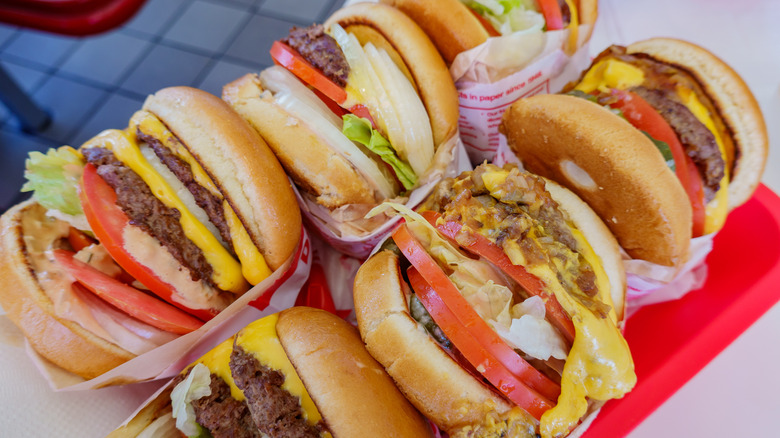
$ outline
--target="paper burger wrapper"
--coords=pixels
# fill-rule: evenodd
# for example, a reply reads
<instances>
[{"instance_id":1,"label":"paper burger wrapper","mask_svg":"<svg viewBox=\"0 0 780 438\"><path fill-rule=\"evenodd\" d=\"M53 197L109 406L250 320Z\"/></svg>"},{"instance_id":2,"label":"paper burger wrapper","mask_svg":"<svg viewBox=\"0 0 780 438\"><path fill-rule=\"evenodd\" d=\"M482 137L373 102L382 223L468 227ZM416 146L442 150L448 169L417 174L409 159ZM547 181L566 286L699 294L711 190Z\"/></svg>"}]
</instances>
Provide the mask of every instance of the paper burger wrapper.
<instances>
[{"instance_id":1,"label":"paper burger wrapper","mask_svg":"<svg viewBox=\"0 0 780 438\"><path fill-rule=\"evenodd\" d=\"M121 365L93 379L87 380L66 371L53 364L38 354L27 344L26 349L30 358L47 380L53 390L78 391L166 378L176 375L186 366L249 323L257 319L293 306L301 288L308 278L312 262L312 246L307 231L302 229L301 239L293 255L278 269L272 275L253 287L219 314L196 331L178 337L171 341L140 355Z\"/></svg>"},{"instance_id":2,"label":"paper burger wrapper","mask_svg":"<svg viewBox=\"0 0 780 438\"><path fill-rule=\"evenodd\" d=\"M365 220L365 215L377 204L353 204L330 210L318 204L311 198L295 190L306 224L328 244L340 252L359 259L365 259L378 242L382 241L398 222L400 218L387 216L383 214ZM471 170L471 165L460 137L457 134L438 147L434 156L434 162L429 172L420 179L419 186L410 193L408 197L392 199L392 201L403 204L410 208L414 208L427 197L433 188L441 179L454 176L465 170Z\"/></svg>"},{"instance_id":3,"label":"paper burger wrapper","mask_svg":"<svg viewBox=\"0 0 780 438\"><path fill-rule=\"evenodd\" d=\"M457 56L450 67L450 72L458 90L460 111L459 127L461 136L472 163L476 165L485 160L492 161L501 140L498 129L503 115L507 107L520 98L541 94L555 93L561 90L567 83L577 79L590 64L588 39L592 25L580 25L578 29L579 40L573 53L566 53L569 42L569 30L541 32L519 32L506 36L490 38L484 43Z\"/></svg>"},{"instance_id":4,"label":"paper burger wrapper","mask_svg":"<svg viewBox=\"0 0 780 438\"><path fill-rule=\"evenodd\" d=\"M689 292L698 289L703 285L707 275L706 258L713 248L713 239L717 233L712 233L707 235L691 239L689 260L681 267L677 268L657 264L644 260L631 258L621 247L621 252L626 275L627 288L626 297L627 317L646 305L679 299ZM496 149L493 163L502 166L507 163L513 163L522 168L522 164L504 141Z\"/></svg>"}]
</instances>

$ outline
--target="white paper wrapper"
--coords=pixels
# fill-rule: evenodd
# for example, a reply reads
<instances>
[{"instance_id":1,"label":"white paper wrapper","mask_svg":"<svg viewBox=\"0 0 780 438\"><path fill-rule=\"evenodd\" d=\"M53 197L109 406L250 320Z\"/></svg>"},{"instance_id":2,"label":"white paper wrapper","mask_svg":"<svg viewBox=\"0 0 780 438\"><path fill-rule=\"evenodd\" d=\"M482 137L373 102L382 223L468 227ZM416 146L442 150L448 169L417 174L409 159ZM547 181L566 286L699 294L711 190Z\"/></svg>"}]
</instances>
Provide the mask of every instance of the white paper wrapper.
<instances>
[{"instance_id":1,"label":"white paper wrapper","mask_svg":"<svg viewBox=\"0 0 780 438\"><path fill-rule=\"evenodd\" d=\"M660 265L643 260L633 259L621 249L627 282L627 316L646 305L679 299L687 293L702 286L707 276L706 258L712 249L716 232L708 235L691 239L690 246L690 257L687 263L680 268L676 268ZM514 163L522 168L522 164L509 148L504 140L496 149L493 163L499 166L509 163Z\"/></svg>"},{"instance_id":2,"label":"white paper wrapper","mask_svg":"<svg viewBox=\"0 0 780 438\"><path fill-rule=\"evenodd\" d=\"M47 380L53 390L67 390L72 391L93 389L109 386L166 378L174 376L190 363L249 323L261 317L293 306L300 290L308 277L312 261L311 239L303 228L300 242L294 254L278 269L270 276L250 290L198 330L179 337L174 340L141 355L91 380L85 380L58 367L39 355L28 344L27 349L30 357Z\"/></svg>"},{"instance_id":3,"label":"white paper wrapper","mask_svg":"<svg viewBox=\"0 0 780 438\"><path fill-rule=\"evenodd\" d=\"M459 93L460 111L460 133L472 163L477 164L485 160L491 161L502 139L498 130L501 119L507 107L517 99L539 94L555 93L561 90L565 84L578 78L590 63L588 42L583 40L590 34L590 25L580 25L579 30L580 39L577 51L570 56L564 52L570 34L568 30L528 33L518 33L502 37L490 38L481 45L458 55L451 66L450 71Z\"/></svg>"},{"instance_id":4,"label":"white paper wrapper","mask_svg":"<svg viewBox=\"0 0 780 438\"><path fill-rule=\"evenodd\" d=\"M376 205L349 206L331 211L321 206L309 198L296 191L296 195L307 225L321 236L323 240L340 252L359 259L365 259L378 242L382 241L400 219L380 215L369 221L362 217ZM472 169L463 144L457 135L438 147L434 159L434 170L424 176L419 187L411 192L410 196L402 203L413 209L430 193L432 189L442 178L454 176L465 170Z\"/></svg>"}]
</instances>

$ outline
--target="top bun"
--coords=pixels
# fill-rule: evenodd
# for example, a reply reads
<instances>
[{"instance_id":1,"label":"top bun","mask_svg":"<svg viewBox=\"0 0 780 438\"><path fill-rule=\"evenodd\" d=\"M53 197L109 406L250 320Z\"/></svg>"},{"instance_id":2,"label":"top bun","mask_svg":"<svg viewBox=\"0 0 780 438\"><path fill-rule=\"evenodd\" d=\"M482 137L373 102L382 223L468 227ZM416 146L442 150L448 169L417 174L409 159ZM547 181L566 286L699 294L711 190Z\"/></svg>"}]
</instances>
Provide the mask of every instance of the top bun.
<instances>
[{"instance_id":1,"label":"top bun","mask_svg":"<svg viewBox=\"0 0 780 438\"><path fill-rule=\"evenodd\" d=\"M423 437L431 435L431 430L425 420L403 396L379 363L368 353L356 329L338 317L323 310L305 307L296 307L280 312L276 328L279 340L334 437L366 436Z\"/></svg>"},{"instance_id":2,"label":"top bun","mask_svg":"<svg viewBox=\"0 0 780 438\"><path fill-rule=\"evenodd\" d=\"M702 87L713 102L732 136L736 151L728 192L729 208L732 209L742 204L750 198L758 185L764 170L768 152L768 138L767 129L761 111L755 98L742 78L728 65L709 51L692 43L672 38L653 38L632 44L627 47L627 54L643 53L658 61L675 66L691 75Z\"/></svg>"},{"instance_id":3,"label":"top bun","mask_svg":"<svg viewBox=\"0 0 780 438\"><path fill-rule=\"evenodd\" d=\"M182 142L220 188L222 193L244 225L253 242L263 255L272 271L279 268L294 251L300 238L301 226L301 215L292 187L284 171L276 158L259 134L225 102L207 92L187 87L172 87L161 90L147 98L143 108L157 116Z\"/></svg>"},{"instance_id":4,"label":"top bun","mask_svg":"<svg viewBox=\"0 0 780 438\"><path fill-rule=\"evenodd\" d=\"M476 15L464 4L459 0L379 0L383 3L391 5L399 9L415 21L428 35L448 65L452 63L458 54L478 46L486 41L491 36ZM597 0L577 0L579 24L594 24L597 16ZM585 38L585 42L589 39L593 26Z\"/></svg>"},{"instance_id":5,"label":"top bun","mask_svg":"<svg viewBox=\"0 0 780 438\"><path fill-rule=\"evenodd\" d=\"M507 138L507 142L527 169L563 185L587 202L609 227L625 251L634 258L668 266L681 266L687 261L692 230L692 211L687 195L675 175L668 167L650 140L626 121L604 108L580 98L566 95L539 95L517 101L510 106L504 115L500 130Z\"/></svg>"},{"instance_id":6,"label":"top bun","mask_svg":"<svg viewBox=\"0 0 780 438\"><path fill-rule=\"evenodd\" d=\"M357 3L338 10L325 22L325 29L338 22L347 32L354 32L361 44L366 44L369 40L379 47L388 49L389 54L395 52L404 63L427 111L431 125L435 148L447 141L457 132L458 127L459 109L458 94L447 67L431 41L417 24L399 10L383 4L367 3ZM386 40L385 44L376 40Z\"/></svg>"}]
</instances>

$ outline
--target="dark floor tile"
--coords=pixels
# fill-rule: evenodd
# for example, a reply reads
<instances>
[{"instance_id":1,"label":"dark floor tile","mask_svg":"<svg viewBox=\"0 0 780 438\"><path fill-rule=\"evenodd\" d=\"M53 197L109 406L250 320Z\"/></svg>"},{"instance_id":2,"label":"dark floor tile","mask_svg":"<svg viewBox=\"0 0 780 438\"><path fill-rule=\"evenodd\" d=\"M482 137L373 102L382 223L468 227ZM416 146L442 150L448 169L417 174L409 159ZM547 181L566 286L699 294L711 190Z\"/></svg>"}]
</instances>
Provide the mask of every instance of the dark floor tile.
<instances>
[{"instance_id":1,"label":"dark floor tile","mask_svg":"<svg viewBox=\"0 0 780 438\"><path fill-rule=\"evenodd\" d=\"M80 145L101 132L106 129L122 129L126 128L132 115L143 107L143 100L124 96L119 94L112 94L95 112L91 119L84 123L72 140L73 145Z\"/></svg>"},{"instance_id":2,"label":"dark floor tile","mask_svg":"<svg viewBox=\"0 0 780 438\"><path fill-rule=\"evenodd\" d=\"M123 89L145 96L167 86L182 85L194 86L201 72L208 64L210 58L163 45L159 45L153 49L136 65L134 70L121 85Z\"/></svg>"},{"instance_id":3,"label":"dark floor tile","mask_svg":"<svg viewBox=\"0 0 780 438\"><path fill-rule=\"evenodd\" d=\"M0 132L0 154L3 158L0 162L0 213L25 198L27 195L18 193L24 182L24 163L30 151L43 151L55 145L39 138L21 133L12 129L2 128Z\"/></svg>"},{"instance_id":4,"label":"dark floor tile","mask_svg":"<svg viewBox=\"0 0 780 438\"><path fill-rule=\"evenodd\" d=\"M60 36L32 30L24 30L15 38L10 42L3 52L3 55L11 55L37 64L44 67L58 67L67 57L73 49L81 40L77 38Z\"/></svg>"},{"instance_id":5,"label":"dark floor tile","mask_svg":"<svg viewBox=\"0 0 780 438\"><path fill-rule=\"evenodd\" d=\"M151 43L143 39L117 32L113 32L95 37L86 39L82 43L61 66L61 71L65 72L109 86L117 84L124 76L132 66L136 64L141 57L148 49Z\"/></svg>"},{"instance_id":6,"label":"dark floor tile","mask_svg":"<svg viewBox=\"0 0 780 438\"><path fill-rule=\"evenodd\" d=\"M252 65L261 66L270 66L272 62L269 52L272 42L285 37L296 23L263 16L255 14L230 47L226 53L228 55L242 60L248 62Z\"/></svg>"},{"instance_id":7,"label":"dark floor tile","mask_svg":"<svg viewBox=\"0 0 780 438\"><path fill-rule=\"evenodd\" d=\"M239 31L246 21L248 13L236 7L199 0L195 0L180 16L164 35L164 39L212 53L216 53L225 48L235 34Z\"/></svg>"},{"instance_id":8,"label":"dark floor tile","mask_svg":"<svg viewBox=\"0 0 780 438\"><path fill-rule=\"evenodd\" d=\"M331 1L315 0L266 0L259 8L260 13L270 12L276 15L282 16L303 25L309 25L319 21L322 17L323 13L329 9Z\"/></svg>"},{"instance_id":9,"label":"dark floor tile","mask_svg":"<svg viewBox=\"0 0 780 438\"><path fill-rule=\"evenodd\" d=\"M150 0L145 5L137 14L133 19L126 24L125 28L152 36L156 36L164 32L166 26L174 17L182 12L190 0Z\"/></svg>"},{"instance_id":10,"label":"dark floor tile","mask_svg":"<svg viewBox=\"0 0 780 438\"><path fill-rule=\"evenodd\" d=\"M18 28L14 26L9 25L0 23L0 48L2 48L13 36L17 34Z\"/></svg>"},{"instance_id":11,"label":"dark floor tile","mask_svg":"<svg viewBox=\"0 0 780 438\"><path fill-rule=\"evenodd\" d=\"M51 125L45 130L39 133L40 136L58 144L67 144L71 142L73 134L100 102L107 98L107 92L101 89L60 77L55 76L48 79L32 96L39 105L50 112L52 119ZM14 122L6 125L14 125L18 127L18 123Z\"/></svg>"},{"instance_id":12,"label":"dark floor tile","mask_svg":"<svg viewBox=\"0 0 780 438\"><path fill-rule=\"evenodd\" d=\"M232 81L250 72L257 72L260 70L240 64L223 60L214 64L208 74L201 82L198 87L215 95L221 96L223 86Z\"/></svg>"}]
</instances>

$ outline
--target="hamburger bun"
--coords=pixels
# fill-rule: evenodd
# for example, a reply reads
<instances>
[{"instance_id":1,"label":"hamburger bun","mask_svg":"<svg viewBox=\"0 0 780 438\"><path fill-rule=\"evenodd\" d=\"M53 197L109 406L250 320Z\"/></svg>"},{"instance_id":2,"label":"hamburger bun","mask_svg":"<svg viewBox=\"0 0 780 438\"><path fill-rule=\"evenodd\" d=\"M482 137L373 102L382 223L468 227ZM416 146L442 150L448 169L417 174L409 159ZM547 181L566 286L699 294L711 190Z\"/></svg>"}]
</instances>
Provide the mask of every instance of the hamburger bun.
<instances>
[{"instance_id":1,"label":"hamburger bun","mask_svg":"<svg viewBox=\"0 0 780 438\"><path fill-rule=\"evenodd\" d=\"M686 194L679 182L653 144L645 135L606 109L580 98L563 95L540 95L516 101L506 111L500 129L505 136L510 147L528 170L557 182L574 192L598 214L630 256L666 266L681 266L687 261L691 235L691 207Z\"/></svg>"},{"instance_id":2,"label":"hamburger bun","mask_svg":"<svg viewBox=\"0 0 780 438\"><path fill-rule=\"evenodd\" d=\"M402 11L418 24L430 38L448 65L452 63L458 54L478 46L486 41L491 35L478 17L461 0L381 0L382 3L389 4ZM597 13L597 0L579 0L575 2L578 8L578 15L580 24L595 24ZM593 26L584 40L588 41Z\"/></svg>"}]
</instances>

